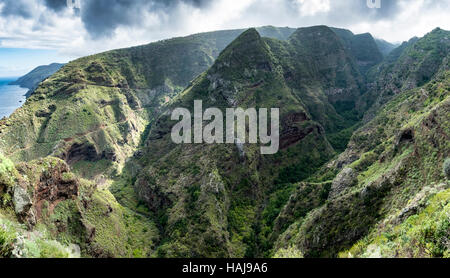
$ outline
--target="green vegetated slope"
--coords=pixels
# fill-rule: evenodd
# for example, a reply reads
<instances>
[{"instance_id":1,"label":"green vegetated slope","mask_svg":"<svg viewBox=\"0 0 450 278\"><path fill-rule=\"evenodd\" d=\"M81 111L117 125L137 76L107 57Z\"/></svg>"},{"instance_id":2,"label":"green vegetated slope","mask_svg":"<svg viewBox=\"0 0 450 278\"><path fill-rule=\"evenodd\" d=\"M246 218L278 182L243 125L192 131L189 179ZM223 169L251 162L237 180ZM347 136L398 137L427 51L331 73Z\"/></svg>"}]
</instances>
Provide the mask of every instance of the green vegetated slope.
<instances>
[{"instance_id":1,"label":"green vegetated slope","mask_svg":"<svg viewBox=\"0 0 450 278\"><path fill-rule=\"evenodd\" d=\"M224 50L211 68L192 82L190 86L171 102L150 132L145 151L137 162L142 168L135 185L141 199L146 201L156 219L160 219L163 243L157 250L159 256L176 257L252 257L269 255L274 241L272 231L276 217L296 187L295 183L305 179L315 172L318 168L335 155L335 151L327 139L327 132L333 133L347 128L358 121L358 111L354 100L364 93L364 81L354 58L334 32L325 25L311 28L300 28L286 41L262 38L255 29L250 29L239 37ZM279 107L281 120L280 143L281 151L274 156L262 156L258 145L206 145L192 144L174 145L171 140L171 129L175 122L170 120L170 111L180 106L193 111L194 100L203 100L203 108L216 107L223 109L229 107L252 108L264 108ZM349 115L337 109L341 103L347 104ZM326 197L330 189L322 185L319 195Z\"/></svg>"},{"instance_id":2,"label":"green vegetated slope","mask_svg":"<svg viewBox=\"0 0 450 278\"><path fill-rule=\"evenodd\" d=\"M346 48L350 50L356 59L362 73L366 73L369 69L375 65L379 64L383 59L383 53L379 47L378 40L375 40L370 33L367 33L355 35L349 30L336 28L331 28L343 41Z\"/></svg>"},{"instance_id":3,"label":"green vegetated slope","mask_svg":"<svg viewBox=\"0 0 450 278\"><path fill-rule=\"evenodd\" d=\"M448 53L450 35L448 31L436 30L404 48L401 54L388 66L392 71L387 70L382 73L378 84L390 84L383 78L400 78L409 85L399 85L397 90L376 113L374 118L354 133L346 151L311 178L311 182L322 179L332 173L340 172L332 182L329 198L307 214L301 214L291 208L304 208L304 202L313 202L298 193L292 197L279 217L283 233L278 239L275 250L299 250L306 256L323 257L333 256L368 257L437 257L448 256L449 245L448 180L443 170L444 161L450 155L449 134L449 121L450 117L449 102L449 83L450 79ZM382 99L385 87L379 87L379 95ZM429 59L433 59L438 64L427 66ZM423 83L423 75L427 75L427 81ZM433 55L440 55L441 59L436 59ZM306 186L301 185L299 193ZM321 195L316 195L317 203ZM423 54L417 57L417 53Z\"/></svg>"},{"instance_id":4,"label":"green vegetated slope","mask_svg":"<svg viewBox=\"0 0 450 278\"><path fill-rule=\"evenodd\" d=\"M432 79L438 71L448 70L448 55L450 47L448 31L437 28L421 39L414 38L409 41L404 43L390 54L381 64L371 69L368 75L369 82L371 90L367 95L367 102L371 104L372 108L366 114L366 118L370 119L375 115L377 110L401 91L424 85Z\"/></svg>"},{"instance_id":5,"label":"green vegetated slope","mask_svg":"<svg viewBox=\"0 0 450 278\"><path fill-rule=\"evenodd\" d=\"M231 30L200 34L158 42L143 46L112 51L79 59L69 63L62 69L40 85L24 106L8 119L3 121L0 128L0 146L6 155L15 161L28 161L50 155L64 159L85 177L95 176L108 170L106 174L113 175L133 152L146 135L146 127L159 112L159 108L187 86L189 82L212 65L215 59L224 48L244 30ZM260 27L261 32L281 39L287 37L293 30L288 28Z\"/></svg>"},{"instance_id":6,"label":"green vegetated slope","mask_svg":"<svg viewBox=\"0 0 450 278\"><path fill-rule=\"evenodd\" d=\"M55 258L83 257L87 256L98 257L147 257L152 255L159 238L159 233L155 225L143 216L137 214L119 204L108 190L98 189L96 184L80 179L70 172L68 165L62 160L55 158L47 158L15 165L7 158L0 154L0 257L35 258L43 257Z\"/></svg>"},{"instance_id":7,"label":"green vegetated slope","mask_svg":"<svg viewBox=\"0 0 450 278\"><path fill-rule=\"evenodd\" d=\"M0 256L37 257L54 256L133 257L333 257L337 256L366 257L448 256L448 183L443 164L449 153L449 112L448 31L437 29L420 39L414 39L394 50L384 59L371 34L355 35L346 30L317 26L297 29L268 27L255 29L212 32L158 42L144 46L107 52L73 61L40 85L24 106L0 124L0 149L4 155L0 160L0 198L2 202L0 229ZM175 121L170 121L170 112L179 106L192 110L194 100L203 100L203 107L280 108L281 130L280 152L273 156L261 156L259 145L173 144L169 136Z\"/></svg>"},{"instance_id":8,"label":"green vegetated slope","mask_svg":"<svg viewBox=\"0 0 450 278\"><path fill-rule=\"evenodd\" d=\"M141 239L132 234L128 235L122 231L121 225L125 225L124 230L135 228L140 229L141 222L131 219L146 217L119 206L107 189L110 179L116 177L125 161L132 156L139 145L145 141L146 131L155 115L159 113L159 107L180 91L197 75L208 68L223 49L244 30L232 30L207 33L163 41L140 47L112 51L79 59L68 64L60 71L41 84L24 106L8 119L3 120L0 124L0 148L8 159L8 164L26 162L33 164L38 159L48 157L56 157L68 163L78 176L90 179L95 185L91 195L96 197L95 206L82 209L79 205L70 204L76 214L82 213L83 223L77 229L89 229L88 233L98 234L99 242L94 242L94 235L88 235L89 241L80 254L91 256L150 256L152 234L140 243L140 249L130 243L136 242ZM261 32L280 39L285 39L295 30L288 28L260 27ZM11 188L5 191L4 207L13 206L11 200L19 178L11 177ZM86 235L69 239L83 247ZM133 193L123 192L127 199L131 198L134 205L140 206ZM110 242L108 237L115 237L116 232L128 238L118 237L117 240L125 243ZM120 212L119 216L114 213L102 212L112 206ZM148 231L153 231L152 222L148 221L144 228ZM27 198L31 200L36 193L30 189ZM18 228L19 232L10 236L21 236L24 232ZM52 233L50 239L63 232ZM145 213L149 211L141 207L140 212ZM36 223L32 222L28 228L33 228ZM67 211L60 214L67 218ZM38 217L37 223L42 223L42 219ZM123 217L132 220L126 222ZM52 225L46 222L43 226ZM43 240L48 236L40 236Z\"/></svg>"},{"instance_id":9,"label":"green vegetated slope","mask_svg":"<svg viewBox=\"0 0 450 278\"><path fill-rule=\"evenodd\" d=\"M59 70L64 64L53 63L45 66L40 66L32 70L32 71L21 77L17 80L9 84L18 85L24 88L28 88L27 97L29 97L39 84Z\"/></svg>"},{"instance_id":10,"label":"green vegetated slope","mask_svg":"<svg viewBox=\"0 0 450 278\"><path fill-rule=\"evenodd\" d=\"M380 51L383 55L385 57L389 55L393 50L397 48L400 44L394 44L386 41L382 39L375 39L375 41Z\"/></svg>"}]
</instances>

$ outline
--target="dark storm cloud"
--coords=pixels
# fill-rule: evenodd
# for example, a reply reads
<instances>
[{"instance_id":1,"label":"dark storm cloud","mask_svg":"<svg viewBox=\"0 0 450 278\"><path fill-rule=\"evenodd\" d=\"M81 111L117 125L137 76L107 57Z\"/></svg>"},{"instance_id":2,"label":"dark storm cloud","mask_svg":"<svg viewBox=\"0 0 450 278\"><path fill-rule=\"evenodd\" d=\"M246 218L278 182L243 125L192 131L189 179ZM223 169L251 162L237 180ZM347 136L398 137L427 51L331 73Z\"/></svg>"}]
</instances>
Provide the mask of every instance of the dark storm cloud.
<instances>
[{"instance_id":1,"label":"dark storm cloud","mask_svg":"<svg viewBox=\"0 0 450 278\"><path fill-rule=\"evenodd\" d=\"M147 0L86 0L82 2L81 11L81 17L84 24L89 33L94 37L102 37L111 35L117 27L131 25L138 25L144 17L145 12L151 12L156 13L161 12L170 13L171 8L182 2L199 8L206 7L210 1L206 0L155 0L151 1Z\"/></svg>"},{"instance_id":2,"label":"dark storm cloud","mask_svg":"<svg viewBox=\"0 0 450 278\"><path fill-rule=\"evenodd\" d=\"M50 9L57 12L61 11L67 8L67 0L44 0L44 4Z\"/></svg>"},{"instance_id":3,"label":"dark storm cloud","mask_svg":"<svg viewBox=\"0 0 450 278\"><path fill-rule=\"evenodd\" d=\"M144 21L146 12L159 13L165 13L170 16L171 10L178 4L183 3L194 7L201 8L205 7L214 0L78 0L81 4L81 10L75 9L75 15L80 16L85 27L91 36L96 38L105 37L112 35L115 29L121 26L135 26ZM37 3L45 6L47 10L59 13L67 9L67 0L0 0L0 4L4 4L0 11L0 16L9 17L36 18L39 23L44 22L45 13L37 15L33 9Z\"/></svg>"},{"instance_id":4,"label":"dark storm cloud","mask_svg":"<svg viewBox=\"0 0 450 278\"><path fill-rule=\"evenodd\" d=\"M121 26L136 26L142 21L145 16L145 12L160 13L164 13L170 17L173 9L177 4L182 3L190 5L199 8L207 8L209 4L216 0L82 0L82 5L80 14L85 27L92 37L97 38L111 36L116 29ZM327 16L328 20L334 22L338 25L364 20L367 21L374 21L394 17L399 11L401 1L397 0L381 0L381 9L372 9L368 7L367 0L352 0L338 1L334 0L330 1L331 9ZM297 0L285 0L285 5L297 6L301 5ZM48 2L56 3L58 0L45 0ZM183 20L176 18L170 18L175 21ZM298 9L291 9L292 13ZM232 0L229 5L233 5ZM260 15L264 17L264 12ZM64 2L67 0L59 0ZM434 2L441 2L439 0Z\"/></svg>"},{"instance_id":5,"label":"dark storm cloud","mask_svg":"<svg viewBox=\"0 0 450 278\"><path fill-rule=\"evenodd\" d=\"M4 4L2 10L1 8L0 15L3 16L16 16L24 18L30 18L33 16L32 11L30 8L30 4L28 1L24 0L0 0L0 4Z\"/></svg>"},{"instance_id":6,"label":"dark storm cloud","mask_svg":"<svg viewBox=\"0 0 450 278\"><path fill-rule=\"evenodd\" d=\"M0 19L8 17L8 21L22 18L33 19L36 23L34 27L44 29L48 26L58 26L58 17L72 17L81 19L82 28L95 40L100 40L114 37L115 31L121 27L127 27L131 30L147 29L147 33L167 34L167 36L183 33L183 29L187 28L185 23L192 19L190 10L179 9L181 4L199 9L202 15L217 14L219 18L215 23L213 17L208 24L221 26L221 16L220 11L214 10L212 3L222 2L218 7L222 7L225 0L79 0L82 9L75 9L73 14L68 9L66 0L0 0ZM361 23L374 24L382 20L391 21L399 20L403 8L408 8L409 3L413 4L420 1L404 0L381 0L381 9L368 8L367 0L283 0L276 1L266 0L251 1L243 0L235 1L227 0L226 4L238 6L244 2L250 3L244 10L239 10L240 18L235 18L232 27L244 28L250 25L288 25L295 27L323 24L333 26L351 27ZM444 11L450 9L450 0L427 0L422 2L422 8L428 10ZM314 5L319 7L318 11L313 11ZM223 18L232 17L227 14L223 14ZM227 9L222 13L227 13ZM222 28L227 28L227 24Z\"/></svg>"}]
</instances>

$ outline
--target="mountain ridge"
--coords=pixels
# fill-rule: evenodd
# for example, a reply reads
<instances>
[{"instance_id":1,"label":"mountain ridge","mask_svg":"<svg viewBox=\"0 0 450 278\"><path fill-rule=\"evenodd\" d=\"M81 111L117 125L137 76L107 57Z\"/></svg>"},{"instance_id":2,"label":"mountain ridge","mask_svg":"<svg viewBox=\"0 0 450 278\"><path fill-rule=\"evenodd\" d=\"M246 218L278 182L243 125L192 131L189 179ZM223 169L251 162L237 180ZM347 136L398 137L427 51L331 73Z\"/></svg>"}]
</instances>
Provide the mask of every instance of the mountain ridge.
<instances>
[{"instance_id":1,"label":"mountain ridge","mask_svg":"<svg viewBox=\"0 0 450 278\"><path fill-rule=\"evenodd\" d=\"M233 30L222 37L209 33L86 57L70 63L39 86L23 107L0 124L0 148L5 155L0 157L0 196L5 209L27 208L16 217L33 228L33 215L50 230L51 238L67 239L79 245L83 255L97 257L343 257L448 256L448 234L449 182L441 168L450 150L448 145L449 115L448 31L437 29L424 37L407 42L369 70L360 61L377 62L381 54L371 35L352 36L352 32L323 26L276 31L273 38L266 38L253 28L240 33L220 50L217 46L235 35ZM202 100L204 107L229 108L280 107L280 152L273 156L261 156L258 145L244 144L174 144L169 137L174 122L170 118L171 111L178 107L193 109L193 100ZM42 209L41 197L35 183L24 177L35 177L58 188L62 185L78 185L78 195L55 206L57 214ZM27 199L20 187L29 189L29 198L37 201L23 206L16 200ZM136 240L124 240L111 244L108 238L126 235ZM368 40L375 55L367 56L365 50ZM172 55L179 51L191 58L186 60ZM394 95L388 95L389 86L397 86Z\"/></svg>"},{"instance_id":2,"label":"mountain ridge","mask_svg":"<svg viewBox=\"0 0 450 278\"><path fill-rule=\"evenodd\" d=\"M15 81L10 83L10 85L18 85L29 90L26 95L28 97L30 96L40 83L52 75L65 65L63 64L53 63L51 64L37 67L25 75L21 77Z\"/></svg>"}]
</instances>

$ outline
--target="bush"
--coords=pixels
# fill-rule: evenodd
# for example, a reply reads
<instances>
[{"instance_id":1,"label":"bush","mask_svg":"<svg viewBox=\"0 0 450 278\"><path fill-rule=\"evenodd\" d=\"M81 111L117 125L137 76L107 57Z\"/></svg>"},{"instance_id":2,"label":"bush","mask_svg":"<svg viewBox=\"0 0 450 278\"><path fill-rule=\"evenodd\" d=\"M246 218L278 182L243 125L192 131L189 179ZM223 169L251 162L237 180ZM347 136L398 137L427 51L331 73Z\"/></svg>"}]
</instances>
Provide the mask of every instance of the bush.
<instances>
[{"instance_id":1,"label":"bush","mask_svg":"<svg viewBox=\"0 0 450 278\"><path fill-rule=\"evenodd\" d=\"M14 164L0 153L0 185L2 185L11 186L14 180L15 171Z\"/></svg>"},{"instance_id":2,"label":"bush","mask_svg":"<svg viewBox=\"0 0 450 278\"><path fill-rule=\"evenodd\" d=\"M37 244L40 250L40 258L69 258L70 255L68 251L58 242L54 241L49 241L39 240L38 239Z\"/></svg>"},{"instance_id":3,"label":"bush","mask_svg":"<svg viewBox=\"0 0 450 278\"><path fill-rule=\"evenodd\" d=\"M294 248L293 246L286 249L282 249L278 250L274 256L274 258L279 259L296 259L303 258L303 256L302 252L295 247Z\"/></svg>"},{"instance_id":4,"label":"bush","mask_svg":"<svg viewBox=\"0 0 450 278\"><path fill-rule=\"evenodd\" d=\"M13 163L8 159L5 157L0 153L0 173L2 174L6 174L12 171L13 171L14 167Z\"/></svg>"},{"instance_id":5,"label":"bush","mask_svg":"<svg viewBox=\"0 0 450 278\"><path fill-rule=\"evenodd\" d=\"M445 176L449 179L450 179L450 158L447 158L444 163L443 170Z\"/></svg>"},{"instance_id":6,"label":"bush","mask_svg":"<svg viewBox=\"0 0 450 278\"><path fill-rule=\"evenodd\" d=\"M13 245L14 240L15 236L14 234L8 231L0 226L0 258L9 258L11 255L14 248Z\"/></svg>"}]
</instances>

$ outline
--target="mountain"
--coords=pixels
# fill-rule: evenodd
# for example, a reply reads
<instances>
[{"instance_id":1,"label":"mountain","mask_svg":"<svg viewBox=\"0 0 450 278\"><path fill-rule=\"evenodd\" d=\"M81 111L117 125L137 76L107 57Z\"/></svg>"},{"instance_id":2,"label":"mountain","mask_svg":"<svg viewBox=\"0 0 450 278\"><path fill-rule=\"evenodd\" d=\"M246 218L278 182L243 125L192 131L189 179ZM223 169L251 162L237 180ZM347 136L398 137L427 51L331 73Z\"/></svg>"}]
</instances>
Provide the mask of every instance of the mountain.
<instances>
[{"instance_id":1,"label":"mountain","mask_svg":"<svg viewBox=\"0 0 450 278\"><path fill-rule=\"evenodd\" d=\"M160 106L183 90L191 80L210 67L222 50L245 30L231 30L198 34L182 38L176 38L138 47L111 51L79 59L69 63L39 86L22 109L5 122L18 124L18 128L8 128L14 136L0 136L5 138L0 144L15 161L30 160L51 155L67 160L78 172L89 172L90 176L101 176L106 167L110 173L119 169L145 137L146 128L150 122L158 113ZM291 32L289 28L260 27L262 34L286 37ZM92 164L97 164L93 169Z\"/></svg>"},{"instance_id":2,"label":"mountain","mask_svg":"<svg viewBox=\"0 0 450 278\"><path fill-rule=\"evenodd\" d=\"M27 97L29 97L42 81L43 81L52 75L65 65L63 64L53 63L49 65L41 66L37 67L27 74L21 77L17 80L9 84L12 85L18 85L29 90L27 93Z\"/></svg>"},{"instance_id":3,"label":"mountain","mask_svg":"<svg viewBox=\"0 0 450 278\"><path fill-rule=\"evenodd\" d=\"M130 210L118 204L109 192L95 189L96 187L107 188L113 183L119 183L124 177L119 175L124 164L135 152L146 137L146 128L158 114L160 107L182 90L192 79L210 66L223 48L243 31L237 30L207 33L163 41L144 46L107 52L73 61L42 83L19 111L0 123L1 151L16 163L24 161L33 169L36 159L50 156L65 160L51 160L73 170L76 176L90 179L93 183L87 188L71 194L72 199L82 200L84 196L95 203L89 205L77 201L70 203L71 212L63 211L62 215L74 213L70 218L74 224L74 228L65 227L61 237L69 237L81 247L83 254L91 256L123 256L128 257L137 255L125 250L136 250L143 256L150 256L152 250L145 242L154 238L158 239L158 235L148 236L140 249L127 245L111 245L107 238L118 237L112 233L127 236L122 229L111 231L106 228L112 225L135 229L135 225L140 222L130 223L121 218L136 219L148 216L148 211L134 196L134 192L123 191L117 194L121 202L137 210L130 214ZM34 219L39 222L45 222L45 217L54 215L53 211L40 215L36 214L40 209L33 200L33 205L28 204L20 221L29 221L30 228L34 226ZM4 203L14 207L14 202L6 196L14 196L15 186L10 184L6 189ZM33 188L34 184L25 185L21 188L28 188L29 192L34 192L29 199L33 199L37 191ZM275 32L273 27L263 27L262 32L266 29L279 37L283 32ZM103 209L109 210L114 209L114 213L107 213L104 220L100 217ZM54 177L56 187L65 186L65 181L59 182L60 178ZM153 231L152 223L149 219L150 224L142 224L149 233ZM55 234L52 222L46 222L49 232ZM6 163L13 168L18 168L9 159ZM66 220L56 220L52 218L52 221L67 223ZM90 194L94 194L99 200L92 199ZM64 170L64 175L71 175L69 171ZM86 217L91 217L88 222L93 224L86 224ZM136 235L128 235L136 241ZM52 172L47 178L58 174ZM66 207L66 202L61 202L62 207ZM126 244L127 240L117 239ZM103 223L94 221L110 221Z\"/></svg>"},{"instance_id":4,"label":"mountain","mask_svg":"<svg viewBox=\"0 0 450 278\"><path fill-rule=\"evenodd\" d=\"M327 136L351 127L357 120L351 110L358 114L353 100L364 94L363 77L352 53L333 30L324 26L297 29L287 41L262 38L254 28L242 34L224 50L211 68L199 77L167 107L150 131L145 150L137 161L131 161L131 168L140 169L135 185L140 198L146 202L154 214L165 219L161 232L165 243L157 249L158 256L177 257L257 257L270 254L276 237L273 232L274 222L283 205L295 190L297 182L306 179L336 154ZM238 107L246 109L252 107L280 107L280 152L272 157L261 156L256 145L204 145L192 144L174 145L171 141L171 127L175 124L170 119L170 112L177 107L183 107L193 111L194 100L203 100L203 107ZM316 184L323 203L330 189L327 182ZM344 102L351 117L336 110ZM209 247L208 243L214 243L214 248Z\"/></svg>"},{"instance_id":5,"label":"mountain","mask_svg":"<svg viewBox=\"0 0 450 278\"><path fill-rule=\"evenodd\" d=\"M382 39L375 39L375 41L379 49L383 55L385 57L389 55L393 50L399 46L400 45L394 44L393 44Z\"/></svg>"},{"instance_id":6,"label":"mountain","mask_svg":"<svg viewBox=\"0 0 450 278\"><path fill-rule=\"evenodd\" d=\"M261 216L257 209L264 203L268 192L277 188L272 185L274 180L285 167L294 166L298 167L292 175L303 176L333 155L334 151L327 141L323 127L314 120L291 88L287 85L281 62L272 50L276 47L289 47L290 43L279 45L280 41L272 41L261 38L256 29L250 29L241 35L224 50L210 70L200 76L167 108L169 111L176 107L192 108L193 100L202 99L204 107L281 107L280 117L285 124L281 129L281 147L287 151L272 161L268 161L259 155L257 147L244 145L241 151L234 145L173 145L170 138L171 122L165 113L157 120L156 124L151 130L146 144L147 148L139 162L144 167L135 184L137 190L141 199L146 201L153 213L167 219L166 224L162 227L163 235L167 242L156 251L162 256L175 257L191 256L196 257L229 257L256 256L259 252L257 244L250 240L260 224L258 220ZM301 156L297 156L288 163L283 163L288 151L292 154L298 154L307 149L313 150ZM273 163L279 164L279 170L269 167ZM215 242L215 248L209 248L207 242ZM270 168L276 171L270 175L266 174ZM309 161L313 157L317 157L318 161ZM302 168L310 163L307 168Z\"/></svg>"},{"instance_id":7,"label":"mountain","mask_svg":"<svg viewBox=\"0 0 450 278\"><path fill-rule=\"evenodd\" d=\"M357 62L360 68L361 72L365 74L370 68L379 63L383 60L383 55L378 46L375 39L368 33L355 35L350 31L345 29L331 28L343 41L345 46L351 51Z\"/></svg>"},{"instance_id":8,"label":"mountain","mask_svg":"<svg viewBox=\"0 0 450 278\"><path fill-rule=\"evenodd\" d=\"M390 54L386 58L382 63L372 69L368 75L368 79L371 89L367 95L368 99L367 102L373 104L371 109L366 114L367 120L372 118L378 109L387 102L394 96L403 91L423 86L435 77L437 73L448 69L448 64L450 45L448 31L437 28L422 38L413 38L409 41L404 43Z\"/></svg>"},{"instance_id":9,"label":"mountain","mask_svg":"<svg viewBox=\"0 0 450 278\"><path fill-rule=\"evenodd\" d=\"M441 169L450 152L448 143L449 125L449 52L450 32L438 28L424 37L405 43L399 53L391 53L382 64L372 70L378 73L373 75L376 85L366 95L376 94L380 101L368 111L371 116L365 119L365 124L354 132L346 150L313 176L312 182L329 180L331 191L326 202L318 206L309 206L310 212L299 215L298 210L304 210L306 205L319 202L317 193L310 199L303 194L312 184L302 182L277 220L278 231L283 232L275 246L283 250L300 250L305 256L320 257L338 256L347 257L441 257L450 255L447 242L450 235L448 230L449 192L449 181ZM396 90L391 92L390 86L395 86Z\"/></svg>"},{"instance_id":10,"label":"mountain","mask_svg":"<svg viewBox=\"0 0 450 278\"><path fill-rule=\"evenodd\" d=\"M8 151L14 160L31 160L52 154L68 161L73 167L92 170L91 162L105 161L101 164L109 168L119 168L146 136L148 124L159 114L159 108L189 85L190 81L210 67L223 49L243 31L231 30L199 34L186 37L167 40L143 46L112 51L79 59L71 62L40 85L26 105L6 122L17 123L19 127L10 129L14 136L0 136L5 138L0 144ZM326 119L324 114L320 115L326 128L334 128L333 125L344 125L344 119L333 112L333 120ZM275 38L285 33L289 34L291 29L282 28L276 33L274 27L261 27L261 34L275 34ZM336 110L328 104L326 108L320 102L316 109ZM352 87L353 94L360 89L354 89L362 84L361 80ZM346 94L337 88L335 92L328 92L328 94L339 93ZM343 72L341 82L346 82L346 76ZM337 106L345 107L345 103L336 102ZM315 98L310 98L309 102L316 102ZM92 173L99 174L102 170Z\"/></svg>"},{"instance_id":11,"label":"mountain","mask_svg":"<svg viewBox=\"0 0 450 278\"><path fill-rule=\"evenodd\" d=\"M0 246L0 257L71 257L75 256L100 257L448 257L449 182L445 164L449 153L449 32L438 28L422 38L415 38L401 45L384 58L371 34L355 35L349 31L324 26L294 29L270 27L212 32L167 40L132 48L111 51L75 60L41 83L22 108L0 123L0 239L9 244ZM193 112L195 100L201 100L203 109L217 108L225 114L225 108L280 108L280 151L274 155L261 155L262 144L174 144L171 138L172 127L177 123L171 119L172 111L181 107ZM24 243L13 241L19 235Z\"/></svg>"}]
</instances>

